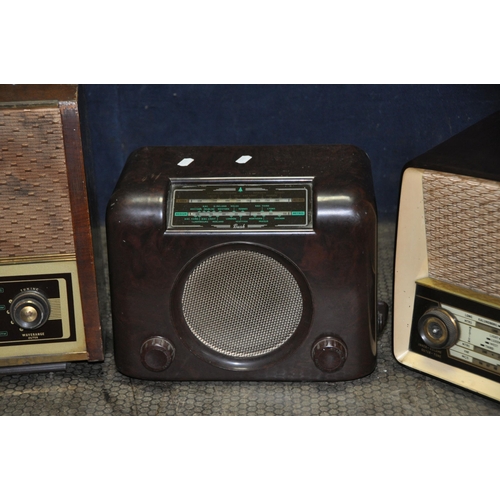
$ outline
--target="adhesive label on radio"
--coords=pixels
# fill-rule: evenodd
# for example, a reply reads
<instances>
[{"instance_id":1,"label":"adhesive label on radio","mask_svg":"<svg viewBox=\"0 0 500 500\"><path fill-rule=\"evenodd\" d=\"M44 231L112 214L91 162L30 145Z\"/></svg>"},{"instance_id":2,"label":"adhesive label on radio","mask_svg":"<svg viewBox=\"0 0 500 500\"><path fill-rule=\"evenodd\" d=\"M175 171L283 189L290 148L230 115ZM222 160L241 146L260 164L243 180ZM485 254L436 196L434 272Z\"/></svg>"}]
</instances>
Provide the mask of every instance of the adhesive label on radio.
<instances>
[{"instance_id":1,"label":"adhesive label on radio","mask_svg":"<svg viewBox=\"0 0 500 500\"><path fill-rule=\"evenodd\" d=\"M222 181L204 184L193 183L173 184L169 194L169 205L168 229L177 230L213 231L218 230L234 231L285 230L312 230L312 182L246 182L236 183Z\"/></svg>"}]
</instances>

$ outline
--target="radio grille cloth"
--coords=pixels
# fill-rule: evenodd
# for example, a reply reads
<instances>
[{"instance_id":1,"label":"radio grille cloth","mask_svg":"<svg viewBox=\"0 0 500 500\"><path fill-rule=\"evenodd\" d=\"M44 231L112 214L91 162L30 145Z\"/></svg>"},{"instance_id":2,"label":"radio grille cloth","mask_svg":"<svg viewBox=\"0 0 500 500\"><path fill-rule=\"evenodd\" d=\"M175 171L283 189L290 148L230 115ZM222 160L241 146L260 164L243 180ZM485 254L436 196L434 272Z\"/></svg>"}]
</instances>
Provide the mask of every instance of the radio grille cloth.
<instances>
[{"instance_id":1,"label":"radio grille cloth","mask_svg":"<svg viewBox=\"0 0 500 500\"><path fill-rule=\"evenodd\" d=\"M0 109L0 259L7 258L33 257L55 255L70 255L75 253L67 173L62 128L61 116L58 108L46 108L12 109Z\"/></svg>"},{"instance_id":2,"label":"radio grille cloth","mask_svg":"<svg viewBox=\"0 0 500 500\"><path fill-rule=\"evenodd\" d=\"M207 258L194 268L187 279L182 296L182 308L185 319L193 334L204 344L220 354L242 358L256 356L270 352L278 348L294 334L301 320L303 308L302 294L295 278L280 262L273 258L255 251L235 250L217 254Z\"/></svg>"},{"instance_id":3,"label":"radio grille cloth","mask_svg":"<svg viewBox=\"0 0 500 500\"><path fill-rule=\"evenodd\" d=\"M480 292L500 297L500 183L492 181L438 172L424 171L423 186L429 271L429 276Z\"/></svg>"}]
</instances>

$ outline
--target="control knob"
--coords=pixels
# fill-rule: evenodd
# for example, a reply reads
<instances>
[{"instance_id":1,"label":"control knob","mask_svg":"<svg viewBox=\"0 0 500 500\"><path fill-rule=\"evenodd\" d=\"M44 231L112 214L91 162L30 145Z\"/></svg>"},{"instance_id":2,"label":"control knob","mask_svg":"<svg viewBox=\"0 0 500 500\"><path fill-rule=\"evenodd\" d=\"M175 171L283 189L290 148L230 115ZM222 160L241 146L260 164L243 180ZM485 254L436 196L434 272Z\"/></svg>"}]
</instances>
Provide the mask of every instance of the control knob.
<instances>
[{"instance_id":1,"label":"control knob","mask_svg":"<svg viewBox=\"0 0 500 500\"><path fill-rule=\"evenodd\" d=\"M156 336L148 339L141 345L140 356L142 364L148 369L155 372L160 372L165 370L169 367L175 356L175 350L172 344L166 339L160 336Z\"/></svg>"},{"instance_id":2,"label":"control knob","mask_svg":"<svg viewBox=\"0 0 500 500\"><path fill-rule=\"evenodd\" d=\"M454 345L459 340L459 325L455 317L448 311L439 307L433 307L424 313L419 320L418 325L418 329L421 339L429 346L438 349L445 349Z\"/></svg>"},{"instance_id":3,"label":"control knob","mask_svg":"<svg viewBox=\"0 0 500 500\"><path fill-rule=\"evenodd\" d=\"M317 340L313 346L311 353L311 356L314 362L319 369L325 372L333 372L339 370L344 364L347 358L347 348L344 342L337 337L329 336L324 336Z\"/></svg>"},{"instance_id":4,"label":"control knob","mask_svg":"<svg viewBox=\"0 0 500 500\"><path fill-rule=\"evenodd\" d=\"M15 296L10 307L10 314L13 322L20 327L24 329L33 330L42 327L50 316L50 304L49 300L45 294L38 290L24 291Z\"/></svg>"}]
</instances>

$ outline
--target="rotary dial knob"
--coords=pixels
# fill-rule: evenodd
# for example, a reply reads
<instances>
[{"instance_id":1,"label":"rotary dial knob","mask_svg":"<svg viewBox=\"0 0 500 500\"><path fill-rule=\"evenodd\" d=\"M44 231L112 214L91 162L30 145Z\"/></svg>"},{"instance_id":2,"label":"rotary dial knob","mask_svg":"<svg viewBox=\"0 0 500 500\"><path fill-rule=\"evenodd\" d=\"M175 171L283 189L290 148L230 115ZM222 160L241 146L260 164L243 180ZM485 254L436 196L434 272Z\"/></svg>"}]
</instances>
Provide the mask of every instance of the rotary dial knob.
<instances>
[{"instance_id":1,"label":"rotary dial knob","mask_svg":"<svg viewBox=\"0 0 500 500\"><path fill-rule=\"evenodd\" d=\"M175 350L172 344L166 339L160 336L156 336L150 338L143 343L141 347L140 354L142 364L148 369L152 371L158 372L166 370L170 365L174 358Z\"/></svg>"},{"instance_id":2,"label":"rotary dial knob","mask_svg":"<svg viewBox=\"0 0 500 500\"><path fill-rule=\"evenodd\" d=\"M337 337L329 336L324 336L316 341L312 349L311 356L318 369L327 372L333 372L339 370L344 364L347 358L347 348L344 342Z\"/></svg>"},{"instance_id":3,"label":"rotary dial knob","mask_svg":"<svg viewBox=\"0 0 500 500\"><path fill-rule=\"evenodd\" d=\"M22 292L15 296L11 303L10 312L12 320L15 324L24 329L33 330L42 327L50 316L50 303L48 298L43 292L36 290L32 290Z\"/></svg>"},{"instance_id":4,"label":"rotary dial knob","mask_svg":"<svg viewBox=\"0 0 500 500\"><path fill-rule=\"evenodd\" d=\"M418 327L419 333L423 341L429 346L438 349L445 349L453 346L459 339L460 333L459 328L459 324L455 317L448 311L437 306L426 311L421 317L418 323Z\"/></svg>"}]
</instances>

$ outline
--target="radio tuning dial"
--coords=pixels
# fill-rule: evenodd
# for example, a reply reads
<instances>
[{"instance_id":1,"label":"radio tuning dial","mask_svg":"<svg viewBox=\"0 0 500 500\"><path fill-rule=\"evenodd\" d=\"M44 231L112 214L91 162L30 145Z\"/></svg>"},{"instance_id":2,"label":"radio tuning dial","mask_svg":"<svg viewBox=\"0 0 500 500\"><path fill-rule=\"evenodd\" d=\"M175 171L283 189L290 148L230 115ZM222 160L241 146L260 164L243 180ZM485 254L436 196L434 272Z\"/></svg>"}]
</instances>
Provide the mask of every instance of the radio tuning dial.
<instances>
[{"instance_id":1,"label":"radio tuning dial","mask_svg":"<svg viewBox=\"0 0 500 500\"><path fill-rule=\"evenodd\" d=\"M459 325L455 317L448 311L439 307L435 307L426 311L421 317L418 323L418 329L421 339L429 346L438 349L445 349L453 346L459 339Z\"/></svg>"},{"instance_id":2,"label":"radio tuning dial","mask_svg":"<svg viewBox=\"0 0 500 500\"><path fill-rule=\"evenodd\" d=\"M329 336L324 336L317 340L313 346L311 353L312 358L315 364L321 371L328 372L334 372L342 368L347 358L347 348L344 342L337 337Z\"/></svg>"},{"instance_id":3,"label":"radio tuning dial","mask_svg":"<svg viewBox=\"0 0 500 500\"><path fill-rule=\"evenodd\" d=\"M24 329L33 330L42 327L50 316L50 304L49 300L45 294L38 290L31 290L22 292L15 296L11 303L10 312L12 320L15 324Z\"/></svg>"},{"instance_id":4,"label":"radio tuning dial","mask_svg":"<svg viewBox=\"0 0 500 500\"><path fill-rule=\"evenodd\" d=\"M156 336L148 339L141 345L140 356L142 364L149 370L156 372L160 372L165 370L169 367L173 360L175 355L175 350L172 344L166 339L160 336Z\"/></svg>"}]
</instances>

